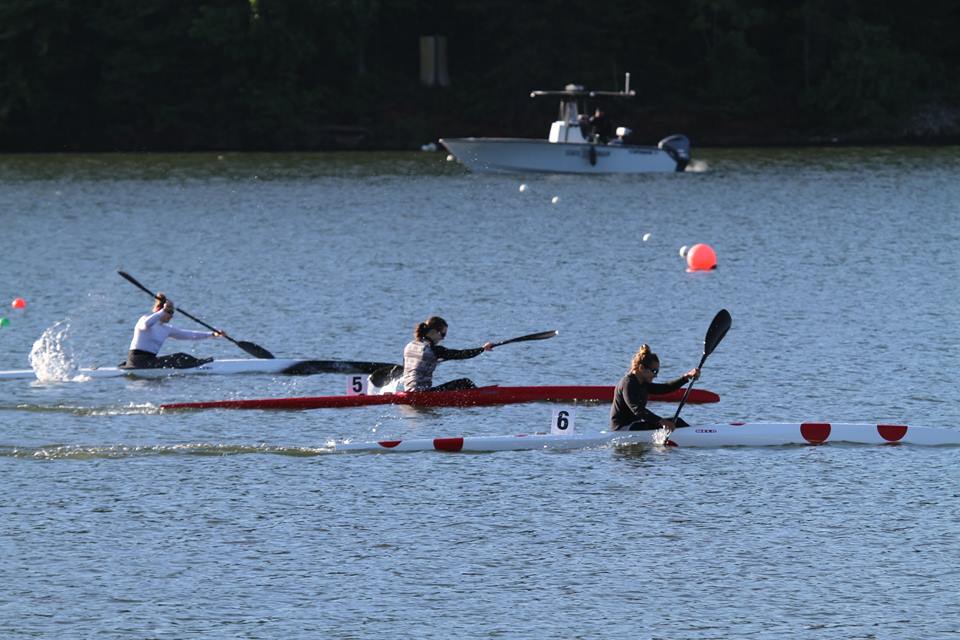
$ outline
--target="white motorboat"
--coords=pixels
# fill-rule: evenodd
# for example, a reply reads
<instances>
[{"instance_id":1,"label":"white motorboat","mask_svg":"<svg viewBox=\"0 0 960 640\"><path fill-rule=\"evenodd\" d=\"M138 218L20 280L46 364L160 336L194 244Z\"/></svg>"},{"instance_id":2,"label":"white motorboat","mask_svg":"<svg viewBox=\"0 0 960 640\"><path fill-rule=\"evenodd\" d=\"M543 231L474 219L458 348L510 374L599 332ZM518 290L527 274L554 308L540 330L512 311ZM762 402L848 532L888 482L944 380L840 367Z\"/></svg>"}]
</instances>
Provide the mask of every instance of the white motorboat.
<instances>
[{"instance_id":1,"label":"white motorboat","mask_svg":"<svg viewBox=\"0 0 960 640\"><path fill-rule=\"evenodd\" d=\"M601 91L589 91L578 85L570 84L562 91L532 91L531 97L554 96L560 99L558 119L552 123L547 139L501 138L441 138L440 142L461 163L474 172L510 172L593 174L629 174L655 172L683 172L690 161L690 142L685 136L676 134L666 137L655 146L642 146L626 143L631 131L624 127L617 128L617 138L604 142L599 139L583 110L587 102L602 98L622 98L635 96L635 92L629 88L630 74L626 74L625 90L619 92Z\"/></svg>"}]
</instances>

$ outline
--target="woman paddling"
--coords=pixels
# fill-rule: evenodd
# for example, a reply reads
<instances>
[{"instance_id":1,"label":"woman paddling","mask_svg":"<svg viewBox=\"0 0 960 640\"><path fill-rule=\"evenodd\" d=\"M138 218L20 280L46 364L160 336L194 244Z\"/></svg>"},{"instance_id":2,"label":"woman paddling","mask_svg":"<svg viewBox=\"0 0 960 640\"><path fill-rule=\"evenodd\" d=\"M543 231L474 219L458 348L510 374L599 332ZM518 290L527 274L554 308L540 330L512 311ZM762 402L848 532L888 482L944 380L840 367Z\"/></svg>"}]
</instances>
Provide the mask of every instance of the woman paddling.
<instances>
[{"instance_id":1,"label":"woman paddling","mask_svg":"<svg viewBox=\"0 0 960 640\"><path fill-rule=\"evenodd\" d=\"M448 326L443 318L433 316L415 327L413 340L404 347L404 368L403 377L405 391L436 391L475 388L475 384L467 378L456 379L433 387L433 373L438 362L444 360L468 359L478 356L483 352L493 350L492 342L486 342L482 347L460 350L449 349L439 345L446 335Z\"/></svg>"},{"instance_id":2,"label":"woman paddling","mask_svg":"<svg viewBox=\"0 0 960 640\"><path fill-rule=\"evenodd\" d=\"M199 340L219 337L224 333L219 330L208 332L195 331L180 329L169 324L175 311L173 303L162 293L158 293L151 314L140 317L136 325L126 362L120 366L124 368L189 368L198 366L212 360L212 358L200 359L185 353L176 353L160 357L156 356L167 337L183 340Z\"/></svg>"},{"instance_id":3,"label":"woman paddling","mask_svg":"<svg viewBox=\"0 0 960 640\"><path fill-rule=\"evenodd\" d=\"M682 419L678 419L676 426L672 421L661 418L645 407L649 394L663 394L677 390L690 380L699 378L700 373L698 369L692 369L681 377L666 383L654 383L653 380L659 372L660 363L657 355L651 352L649 345L643 344L632 360L631 368L617 384L610 412L611 430L653 430L661 427L671 430L678 426L689 426Z\"/></svg>"}]
</instances>

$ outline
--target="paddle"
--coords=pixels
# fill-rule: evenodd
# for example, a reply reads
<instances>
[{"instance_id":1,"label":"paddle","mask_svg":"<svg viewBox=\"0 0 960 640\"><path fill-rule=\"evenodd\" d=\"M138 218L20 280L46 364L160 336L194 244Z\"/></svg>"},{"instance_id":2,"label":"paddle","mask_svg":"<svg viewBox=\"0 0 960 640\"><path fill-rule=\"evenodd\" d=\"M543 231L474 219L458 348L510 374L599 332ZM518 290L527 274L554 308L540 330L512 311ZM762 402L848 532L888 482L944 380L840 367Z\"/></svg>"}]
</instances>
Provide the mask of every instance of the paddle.
<instances>
[{"instance_id":1,"label":"paddle","mask_svg":"<svg viewBox=\"0 0 960 640\"><path fill-rule=\"evenodd\" d=\"M274 359L273 353L254 343L245 341L238 341L224 333L220 334L235 344L249 354L260 359ZM131 275L123 271L118 271L118 274L135 286L147 293L156 299L158 296L144 286ZM212 331L218 331L216 328L210 325L190 314L180 307L176 307L178 312Z\"/></svg>"},{"instance_id":2,"label":"paddle","mask_svg":"<svg viewBox=\"0 0 960 640\"><path fill-rule=\"evenodd\" d=\"M551 330L522 336L493 343L492 346L497 347L512 343L518 342L549 339L559 334L557 330Z\"/></svg>"},{"instance_id":3,"label":"paddle","mask_svg":"<svg viewBox=\"0 0 960 640\"><path fill-rule=\"evenodd\" d=\"M370 382L375 386L382 387L401 375L403 371L403 365L393 365L374 372L370 375ZM518 342L549 339L557 335L557 330L546 331L530 334L492 343L492 347L497 347L512 343Z\"/></svg>"},{"instance_id":4,"label":"paddle","mask_svg":"<svg viewBox=\"0 0 960 640\"><path fill-rule=\"evenodd\" d=\"M714 350L724 337L731 326L732 318L727 310L723 309L716 314L707 331L704 341L704 346L703 355L697 369L701 369L707 358ZM691 379L677 408L674 416L672 420L675 424L691 390L696 379Z\"/></svg>"}]
</instances>

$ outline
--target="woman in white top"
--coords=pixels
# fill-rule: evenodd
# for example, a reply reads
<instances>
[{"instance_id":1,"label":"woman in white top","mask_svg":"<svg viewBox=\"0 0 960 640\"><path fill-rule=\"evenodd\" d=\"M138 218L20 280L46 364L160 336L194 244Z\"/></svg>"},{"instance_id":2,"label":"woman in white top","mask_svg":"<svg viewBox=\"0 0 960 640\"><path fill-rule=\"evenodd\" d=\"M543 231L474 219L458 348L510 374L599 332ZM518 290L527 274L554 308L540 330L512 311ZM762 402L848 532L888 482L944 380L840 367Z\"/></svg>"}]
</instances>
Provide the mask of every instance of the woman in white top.
<instances>
[{"instance_id":1,"label":"woman in white top","mask_svg":"<svg viewBox=\"0 0 960 640\"><path fill-rule=\"evenodd\" d=\"M210 331L195 331L180 329L169 324L175 311L173 303L162 293L158 293L151 315L141 316L137 322L126 361L121 367L126 368L189 368L198 366L212 360L212 358L200 359L185 353L176 353L160 357L157 355L167 337L183 340L199 340L219 337L224 333L220 330Z\"/></svg>"}]
</instances>

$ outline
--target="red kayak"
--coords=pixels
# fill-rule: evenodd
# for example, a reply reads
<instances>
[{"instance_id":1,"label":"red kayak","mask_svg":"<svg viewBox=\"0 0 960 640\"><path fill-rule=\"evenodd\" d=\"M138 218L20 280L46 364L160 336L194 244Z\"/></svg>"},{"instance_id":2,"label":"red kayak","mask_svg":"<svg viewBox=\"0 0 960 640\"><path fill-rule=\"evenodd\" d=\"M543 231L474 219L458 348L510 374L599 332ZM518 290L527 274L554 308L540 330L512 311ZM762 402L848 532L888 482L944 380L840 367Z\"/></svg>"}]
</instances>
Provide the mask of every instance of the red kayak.
<instances>
[{"instance_id":1,"label":"red kayak","mask_svg":"<svg viewBox=\"0 0 960 640\"><path fill-rule=\"evenodd\" d=\"M308 409L357 407L375 405L400 404L421 407L455 407L486 406L533 402L612 402L614 386L521 386L515 387L487 386L472 389L425 392L402 392L394 394L256 399L174 403L161 405L163 409L201 409L210 408L233 409ZM719 395L707 390L691 389L687 403L719 403ZM682 389L671 393L650 396L650 401L678 402L684 393Z\"/></svg>"}]
</instances>

